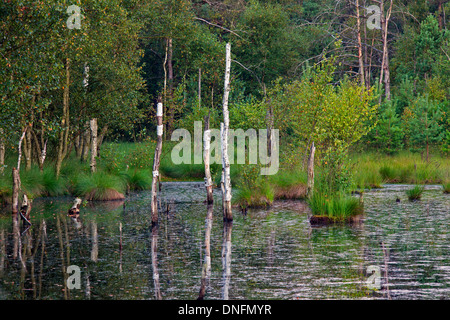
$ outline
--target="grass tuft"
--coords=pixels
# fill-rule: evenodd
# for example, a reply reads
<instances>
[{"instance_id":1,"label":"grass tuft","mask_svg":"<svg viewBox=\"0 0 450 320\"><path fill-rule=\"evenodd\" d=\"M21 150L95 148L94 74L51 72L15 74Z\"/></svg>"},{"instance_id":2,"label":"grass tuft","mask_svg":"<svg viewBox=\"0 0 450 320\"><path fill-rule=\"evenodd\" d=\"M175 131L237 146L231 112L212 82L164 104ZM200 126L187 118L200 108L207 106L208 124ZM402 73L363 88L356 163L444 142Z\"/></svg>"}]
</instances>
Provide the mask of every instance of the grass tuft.
<instances>
[{"instance_id":1,"label":"grass tuft","mask_svg":"<svg viewBox=\"0 0 450 320\"><path fill-rule=\"evenodd\" d=\"M363 205L358 198L342 193L337 193L329 195L319 191L315 191L310 199L308 199L308 203L311 209L313 216L318 217L324 217L334 222L343 222L348 220L353 217L363 213Z\"/></svg>"},{"instance_id":2,"label":"grass tuft","mask_svg":"<svg viewBox=\"0 0 450 320\"><path fill-rule=\"evenodd\" d=\"M126 181L120 177L115 175L97 172L93 174L81 174L73 179L72 184L72 189L74 196L83 197L87 200L98 200L103 201L124 199L124 193L126 186Z\"/></svg>"},{"instance_id":3,"label":"grass tuft","mask_svg":"<svg viewBox=\"0 0 450 320\"><path fill-rule=\"evenodd\" d=\"M443 185L443 192L447 194L449 194L450 192L450 182L444 182Z\"/></svg>"},{"instance_id":4,"label":"grass tuft","mask_svg":"<svg viewBox=\"0 0 450 320\"><path fill-rule=\"evenodd\" d=\"M422 186L416 185L415 187L406 191L406 195L407 195L409 200L411 201L420 200L423 192L424 190L424 186Z\"/></svg>"}]
</instances>

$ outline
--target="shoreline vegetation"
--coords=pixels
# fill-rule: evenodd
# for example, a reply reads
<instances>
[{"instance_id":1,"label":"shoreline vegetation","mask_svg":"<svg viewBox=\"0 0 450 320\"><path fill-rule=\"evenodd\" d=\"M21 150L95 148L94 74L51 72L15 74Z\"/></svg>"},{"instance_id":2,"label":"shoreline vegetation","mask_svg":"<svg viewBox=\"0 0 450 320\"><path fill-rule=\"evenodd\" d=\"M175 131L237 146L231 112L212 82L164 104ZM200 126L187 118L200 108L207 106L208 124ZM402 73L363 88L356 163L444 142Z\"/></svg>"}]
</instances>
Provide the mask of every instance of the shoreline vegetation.
<instances>
[{"instance_id":1,"label":"shoreline vegetation","mask_svg":"<svg viewBox=\"0 0 450 320\"><path fill-rule=\"evenodd\" d=\"M41 172L36 165L29 170L21 169L22 189L31 200L40 197L70 196L79 197L89 201L118 200L124 199L126 194L131 191L150 190L152 181L151 162L155 142L146 141L135 143L105 143L98 158L98 172L90 173L89 163L83 163L75 156L66 160L62 165L60 177L57 179L51 161ZM448 193L450 188L449 175L450 159L437 155L433 156L429 162L422 161L420 154L405 152L390 156L367 152L352 156L353 176L354 184L350 188L352 193L362 194L364 189L379 188L386 183L401 183L418 185L439 184L443 186L443 192ZM260 176L251 178L260 170L249 165L231 165L231 179L236 183L236 191L232 204L242 209L270 206L273 201L283 199L297 199L306 200L307 176L300 166L295 170L281 167L278 173L272 176ZM350 195L341 193L329 197L319 189L308 202L314 216L326 216L335 221L343 221L353 215L359 216L363 210L358 198ZM170 181L204 181L204 168L202 164L185 164L175 165L171 162L170 151L162 154L161 167L161 182ZM9 170L15 161L12 157L0 178L0 202L5 205L11 203L12 187L12 178ZM220 187L220 164L212 164L211 170L216 187ZM172 150L169 142L168 150ZM319 176L321 168L318 167Z\"/></svg>"}]
</instances>

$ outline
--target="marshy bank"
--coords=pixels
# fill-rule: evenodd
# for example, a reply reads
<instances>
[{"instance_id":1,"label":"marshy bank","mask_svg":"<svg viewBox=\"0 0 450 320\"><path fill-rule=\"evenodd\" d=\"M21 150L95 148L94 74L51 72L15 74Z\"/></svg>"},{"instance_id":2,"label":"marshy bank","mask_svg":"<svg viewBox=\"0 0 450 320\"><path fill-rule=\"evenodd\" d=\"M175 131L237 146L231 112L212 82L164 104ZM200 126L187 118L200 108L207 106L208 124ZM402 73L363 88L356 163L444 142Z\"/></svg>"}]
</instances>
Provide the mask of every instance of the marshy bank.
<instances>
[{"instance_id":1,"label":"marshy bank","mask_svg":"<svg viewBox=\"0 0 450 320\"><path fill-rule=\"evenodd\" d=\"M104 143L97 161L97 173L91 174L88 163L83 163L73 155L63 162L60 177L57 178L50 158L41 173L37 166L32 166L31 170L21 169L22 189L31 199L67 195L78 196L90 200L106 200L123 199L128 192L150 189L152 180L152 161L155 143L149 140L136 143ZM404 152L390 156L370 152L351 155L353 172L353 182L352 190L379 188L385 183L419 184L442 184L445 192L450 192L450 159L437 155L432 156L430 162L423 162L419 154ZM260 178L254 165L231 165L231 178L233 185L238 191L233 198L234 205L244 208L270 206L276 199L306 199L307 173L301 169L301 164L291 165L281 166L277 174ZM160 181L204 181L204 166L200 164L184 164L174 165L171 159L171 151L175 143L165 141L165 150L161 156ZM13 166L17 157L13 153L7 160L8 165L0 177L0 202L5 203L11 202L12 180L9 169ZM211 174L216 187L220 186L221 164L211 164Z\"/></svg>"}]
</instances>

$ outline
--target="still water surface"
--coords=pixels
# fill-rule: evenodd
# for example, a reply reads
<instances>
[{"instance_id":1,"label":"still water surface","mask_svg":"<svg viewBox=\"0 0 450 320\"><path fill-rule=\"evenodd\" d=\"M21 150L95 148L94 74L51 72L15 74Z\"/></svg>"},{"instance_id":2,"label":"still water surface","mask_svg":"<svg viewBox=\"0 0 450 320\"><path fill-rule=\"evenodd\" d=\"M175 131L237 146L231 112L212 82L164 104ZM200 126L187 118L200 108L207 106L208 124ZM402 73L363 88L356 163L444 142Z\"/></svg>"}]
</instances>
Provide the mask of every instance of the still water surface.
<instances>
[{"instance_id":1,"label":"still water surface","mask_svg":"<svg viewBox=\"0 0 450 320\"><path fill-rule=\"evenodd\" d=\"M214 207L207 207L203 202L205 194L203 183L164 183L162 187L160 221L158 228L152 229L150 219L150 192L143 192L131 195L124 202L90 203L83 207L78 219L69 218L67 211L72 205L72 198L38 199L34 201L31 216L32 226L25 230L21 223L15 229L7 207L0 213L0 299L197 299L201 291L205 299L450 299L450 240L449 236L450 196L443 193L440 186L427 186L421 201L409 202L404 191L412 186L404 185L385 185L383 189L369 191L364 195L365 219L362 224L313 227L308 223L308 208L303 201L278 201L269 209L251 210L245 215L235 210L233 225L223 224L218 192ZM74 274L67 272L67 266L79 266L80 287L69 289L67 284Z\"/></svg>"}]
</instances>

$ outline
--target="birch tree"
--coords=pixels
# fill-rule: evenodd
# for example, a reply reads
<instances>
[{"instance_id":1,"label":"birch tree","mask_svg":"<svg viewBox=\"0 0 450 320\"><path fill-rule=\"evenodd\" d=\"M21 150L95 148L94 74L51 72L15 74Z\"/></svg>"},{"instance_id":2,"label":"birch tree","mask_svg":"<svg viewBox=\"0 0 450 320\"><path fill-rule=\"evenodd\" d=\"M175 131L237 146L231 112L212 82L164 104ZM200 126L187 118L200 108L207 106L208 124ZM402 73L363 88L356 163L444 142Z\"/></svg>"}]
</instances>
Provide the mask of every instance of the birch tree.
<instances>
[{"instance_id":1,"label":"birch tree","mask_svg":"<svg viewBox=\"0 0 450 320\"><path fill-rule=\"evenodd\" d=\"M223 196L223 212L225 221L231 221L233 220L231 204L231 200L232 196L231 191L230 166L230 162L228 156L228 148L229 126L229 118L228 101L230 89L230 80L231 58L231 44L227 42L226 47L226 60L224 85L223 104L223 113L224 121L221 125L221 133L222 141L221 139L222 149L222 184L223 188L222 190Z\"/></svg>"}]
</instances>

